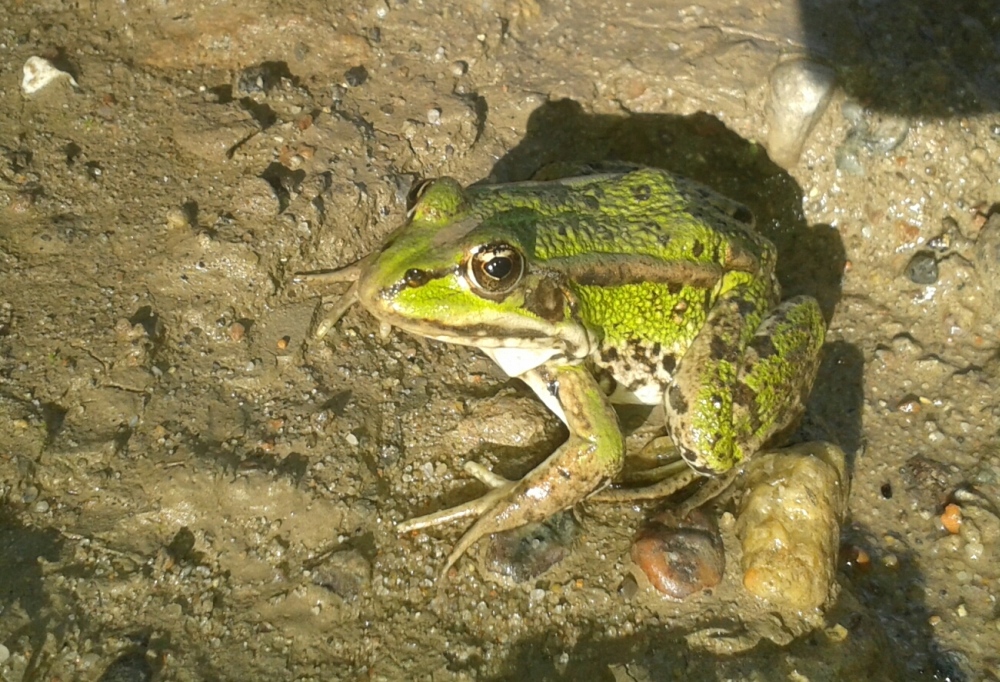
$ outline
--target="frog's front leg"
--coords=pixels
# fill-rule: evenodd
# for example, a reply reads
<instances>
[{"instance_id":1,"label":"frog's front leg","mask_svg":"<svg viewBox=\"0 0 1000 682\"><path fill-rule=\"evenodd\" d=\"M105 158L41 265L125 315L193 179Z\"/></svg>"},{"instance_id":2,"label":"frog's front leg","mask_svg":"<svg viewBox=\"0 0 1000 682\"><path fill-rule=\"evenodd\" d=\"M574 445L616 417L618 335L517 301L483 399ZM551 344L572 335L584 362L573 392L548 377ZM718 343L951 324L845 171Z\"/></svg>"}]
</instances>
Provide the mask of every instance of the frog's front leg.
<instances>
[{"instance_id":1,"label":"frog's front leg","mask_svg":"<svg viewBox=\"0 0 1000 682\"><path fill-rule=\"evenodd\" d=\"M549 363L520 376L566 424L570 433L570 439L517 483L493 482L498 486L479 499L461 506L402 524L401 531L435 524L478 513L479 518L462 536L447 559L444 573L476 542L484 536L543 520L578 503L616 476L621 471L624 455L624 440L614 411L593 377L583 366Z\"/></svg>"},{"instance_id":2,"label":"frog's front leg","mask_svg":"<svg viewBox=\"0 0 1000 682\"><path fill-rule=\"evenodd\" d=\"M774 436L792 424L801 414L817 371L826 326L816 299L804 296L789 299L765 315L760 295L753 290L759 281L733 287L716 301L703 328L679 364L665 399L668 426L672 437L682 456L694 470L705 475L725 475L742 461L754 454Z\"/></svg>"}]
</instances>

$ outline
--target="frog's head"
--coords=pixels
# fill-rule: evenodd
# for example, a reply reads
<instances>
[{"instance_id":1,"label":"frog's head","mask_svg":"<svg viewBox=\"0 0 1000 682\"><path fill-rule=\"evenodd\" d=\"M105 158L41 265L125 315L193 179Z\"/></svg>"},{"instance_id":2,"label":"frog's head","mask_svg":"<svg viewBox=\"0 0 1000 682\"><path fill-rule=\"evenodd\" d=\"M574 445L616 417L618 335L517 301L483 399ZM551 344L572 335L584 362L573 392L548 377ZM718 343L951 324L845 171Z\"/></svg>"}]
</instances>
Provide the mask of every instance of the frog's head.
<instances>
[{"instance_id":1,"label":"frog's head","mask_svg":"<svg viewBox=\"0 0 1000 682\"><path fill-rule=\"evenodd\" d=\"M473 212L470 195L453 179L443 178L425 183L415 193L407 222L390 236L379 254L367 266L359 280L358 296L362 304L381 320L413 334L486 349L519 349L531 352L534 358L564 354L575 357L586 355L590 346L585 329L572 318L570 301L557 276L541 267L533 258L533 214L529 207L490 209L488 201L480 200Z\"/></svg>"}]
</instances>

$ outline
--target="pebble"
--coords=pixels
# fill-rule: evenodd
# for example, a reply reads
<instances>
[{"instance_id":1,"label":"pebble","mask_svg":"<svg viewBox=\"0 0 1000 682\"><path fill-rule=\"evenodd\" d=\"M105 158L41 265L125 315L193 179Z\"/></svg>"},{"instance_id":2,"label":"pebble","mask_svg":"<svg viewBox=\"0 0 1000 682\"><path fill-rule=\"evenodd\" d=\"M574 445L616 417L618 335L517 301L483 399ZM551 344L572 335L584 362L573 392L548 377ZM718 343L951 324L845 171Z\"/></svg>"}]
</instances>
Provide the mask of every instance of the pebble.
<instances>
[{"instance_id":1,"label":"pebble","mask_svg":"<svg viewBox=\"0 0 1000 682\"><path fill-rule=\"evenodd\" d=\"M354 601L371 581L371 564L359 551L352 549L336 552L329 557L327 561L314 569L311 576L312 582L329 590L346 601Z\"/></svg>"},{"instance_id":2,"label":"pebble","mask_svg":"<svg viewBox=\"0 0 1000 682\"><path fill-rule=\"evenodd\" d=\"M4 645L0 643L0 664L5 663L10 657L10 652L8 648Z\"/></svg>"},{"instance_id":3,"label":"pebble","mask_svg":"<svg viewBox=\"0 0 1000 682\"><path fill-rule=\"evenodd\" d=\"M864 167L858 155L858 146L846 143L839 146L835 152L835 162L838 170L849 175L860 177L865 174Z\"/></svg>"},{"instance_id":4,"label":"pebble","mask_svg":"<svg viewBox=\"0 0 1000 682\"><path fill-rule=\"evenodd\" d=\"M167 211L166 218L166 223L169 228L176 230L190 227L190 221L188 215L182 208L175 207Z\"/></svg>"},{"instance_id":5,"label":"pebble","mask_svg":"<svg viewBox=\"0 0 1000 682\"><path fill-rule=\"evenodd\" d=\"M1000 212L992 216L982 227L976 239L973 255L973 259L984 289L990 298L995 313L1000 314Z\"/></svg>"},{"instance_id":6,"label":"pebble","mask_svg":"<svg viewBox=\"0 0 1000 682\"><path fill-rule=\"evenodd\" d=\"M555 515L542 522L531 524L493 535L484 562L484 568L497 575L508 578L516 583L522 583L538 577L568 556L578 531L578 526L570 510Z\"/></svg>"},{"instance_id":7,"label":"pebble","mask_svg":"<svg viewBox=\"0 0 1000 682\"><path fill-rule=\"evenodd\" d=\"M468 66L467 62L459 60L452 64L452 74L457 77L462 76L466 74L468 70Z\"/></svg>"},{"instance_id":8,"label":"pebble","mask_svg":"<svg viewBox=\"0 0 1000 682\"><path fill-rule=\"evenodd\" d=\"M368 79L369 75L367 69L362 65L361 65L350 68L345 72L344 77L346 84L351 87L357 87L363 85Z\"/></svg>"},{"instance_id":9,"label":"pebble","mask_svg":"<svg viewBox=\"0 0 1000 682\"><path fill-rule=\"evenodd\" d=\"M35 504L34 509L36 513L46 513L50 508L50 504L44 500L40 500Z\"/></svg>"},{"instance_id":10,"label":"pebble","mask_svg":"<svg viewBox=\"0 0 1000 682\"><path fill-rule=\"evenodd\" d=\"M23 66L23 76L21 85L22 91L25 95L33 95L59 79L68 79L69 84L75 88L80 86L70 74L55 67L49 60L36 56L32 56L27 59Z\"/></svg>"},{"instance_id":11,"label":"pebble","mask_svg":"<svg viewBox=\"0 0 1000 682\"><path fill-rule=\"evenodd\" d=\"M432 125L436 125L440 122L442 113L441 109L437 108L433 108L427 111L427 118L428 122Z\"/></svg>"},{"instance_id":12,"label":"pebble","mask_svg":"<svg viewBox=\"0 0 1000 682\"><path fill-rule=\"evenodd\" d=\"M231 324L229 328L229 335L231 339L236 342L240 341L245 337L246 331L245 325L238 321Z\"/></svg>"},{"instance_id":13,"label":"pebble","mask_svg":"<svg viewBox=\"0 0 1000 682\"><path fill-rule=\"evenodd\" d=\"M276 67L273 63L264 63L243 69L236 77L234 85L234 91L237 96L249 96L265 94L279 84L282 76L281 69Z\"/></svg>"},{"instance_id":14,"label":"pebble","mask_svg":"<svg viewBox=\"0 0 1000 682\"><path fill-rule=\"evenodd\" d=\"M941 523L945 530L953 535L959 533L962 525L962 513L961 508L957 505L952 503L945 506L944 510L940 518Z\"/></svg>"},{"instance_id":15,"label":"pebble","mask_svg":"<svg viewBox=\"0 0 1000 682\"><path fill-rule=\"evenodd\" d=\"M810 132L827 107L836 81L835 71L825 66L805 59L797 59L780 63L772 72L770 77L767 110L768 127L767 148L770 155L778 164L789 167L797 162L803 146Z\"/></svg>"},{"instance_id":16,"label":"pebble","mask_svg":"<svg viewBox=\"0 0 1000 682\"><path fill-rule=\"evenodd\" d=\"M905 273L908 279L917 284L926 285L932 284L937 281L939 274L937 259L933 253L928 251L918 251L910 260L905 269Z\"/></svg>"},{"instance_id":17,"label":"pebble","mask_svg":"<svg viewBox=\"0 0 1000 682\"><path fill-rule=\"evenodd\" d=\"M678 519L668 512L657 515L640 531L632 546L631 557L655 589L668 598L680 601L716 585L721 581L725 567L724 548L716 526L701 510L695 510L683 519Z\"/></svg>"},{"instance_id":18,"label":"pebble","mask_svg":"<svg viewBox=\"0 0 1000 682\"><path fill-rule=\"evenodd\" d=\"M744 480L744 495L739 506L736 533L742 547L741 567L744 587L751 593L776 605L796 610L806 610L821 607L829 596L836 572L841 522L846 511L849 488L844 453L834 445L823 443L806 443L776 452L759 455L753 459Z\"/></svg>"},{"instance_id":19,"label":"pebble","mask_svg":"<svg viewBox=\"0 0 1000 682\"><path fill-rule=\"evenodd\" d=\"M863 136L863 142L875 152L887 153L896 149L905 139L909 130L909 122L903 117L882 114L869 125Z\"/></svg>"},{"instance_id":20,"label":"pebble","mask_svg":"<svg viewBox=\"0 0 1000 682\"><path fill-rule=\"evenodd\" d=\"M153 670L146 658L145 652L135 651L121 656L111 663L97 682L149 682L153 676Z\"/></svg>"}]
</instances>

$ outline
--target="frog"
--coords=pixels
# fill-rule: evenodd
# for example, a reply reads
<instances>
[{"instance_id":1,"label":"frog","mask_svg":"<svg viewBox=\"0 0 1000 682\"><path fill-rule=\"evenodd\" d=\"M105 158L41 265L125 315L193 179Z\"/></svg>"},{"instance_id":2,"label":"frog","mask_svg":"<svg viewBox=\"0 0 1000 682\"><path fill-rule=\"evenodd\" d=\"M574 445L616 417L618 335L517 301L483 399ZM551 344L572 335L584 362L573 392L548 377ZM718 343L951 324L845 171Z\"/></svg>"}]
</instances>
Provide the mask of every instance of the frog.
<instances>
[{"instance_id":1,"label":"frog","mask_svg":"<svg viewBox=\"0 0 1000 682\"><path fill-rule=\"evenodd\" d=\"M357 302L388 330L395 327L414 336L478 348L511 377L519 379L566 425L569 439L519 480L505 480L477 462L466 462L465 470L489 486L487 492L471 501L397 524L400 534L472 518L445 561L444 575L483 537L546 519L588 500L608 501L666 496L700 478L709 482L695 505L704 503L731 481L745 461L800 419L817 373L827 324L815 297L800 295L781 301L774 244L756 230L750 209L702 184L658 168L634 167L563 178L465 186L448 176L422 182L413 190L405 219L375 251L343 269L300 274L298 281L310 283L351 282L328 318L316 326L321 337ZM662 406L673 456L657 482L637 490L610 487L623 472L625 441L614 405Z\"/></svg>"}]
</instances>

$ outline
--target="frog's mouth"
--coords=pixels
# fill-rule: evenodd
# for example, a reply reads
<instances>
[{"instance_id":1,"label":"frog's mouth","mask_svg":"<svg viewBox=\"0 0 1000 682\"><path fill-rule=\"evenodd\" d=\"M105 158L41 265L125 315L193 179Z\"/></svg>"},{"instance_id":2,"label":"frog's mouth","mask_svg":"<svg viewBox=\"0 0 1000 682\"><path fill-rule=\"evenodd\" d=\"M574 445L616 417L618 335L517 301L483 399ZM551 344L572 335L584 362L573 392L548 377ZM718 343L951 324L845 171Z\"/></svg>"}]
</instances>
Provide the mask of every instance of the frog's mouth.
<instances>
[{"instance_id":1,"label":"frog's mouth","mask_svg":"<svg viewBox=\"0 0 1000 682\"><path fill-rule=\"evenodd\" d=\"M386 327L394 327L413 335L453 344L476 347L484 351L513 377L553 358L581 359L590 354L598 342L584 327L573 322L554 324L544 321L509 313L500 317L498 321L485 322L473 319L464 320L456 315L424 318L398 314L385 305L365 305L367 309ZM514 367L523 368L513 372Z\"/></svg>"}]
</instances>

